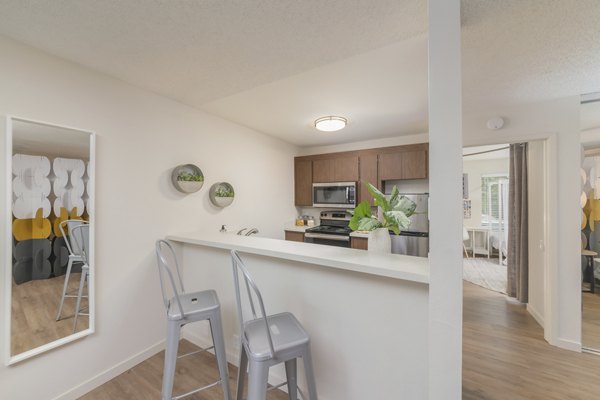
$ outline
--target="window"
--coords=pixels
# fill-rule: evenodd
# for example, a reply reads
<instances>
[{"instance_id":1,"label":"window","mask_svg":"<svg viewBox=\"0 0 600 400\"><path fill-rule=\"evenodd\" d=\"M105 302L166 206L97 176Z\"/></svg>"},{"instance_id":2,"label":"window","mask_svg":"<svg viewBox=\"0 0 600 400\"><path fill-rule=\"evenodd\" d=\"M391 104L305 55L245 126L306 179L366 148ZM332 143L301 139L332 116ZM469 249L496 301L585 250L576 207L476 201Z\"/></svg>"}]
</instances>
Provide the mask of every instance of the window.
<instances>
[{"instance_id":1,"label":"window","mask_svg":"<svg viewBox=\"0 0 600 400\"><path fill-rule=\"evenodd\" d=\"M482 200L482 213L481 226L488 227L494 230L503 230L507 228L506 223L508 216L507 202L508 202L508 174L491 174L482 176L482 184L481 188Z\"/></svg>"}]
</instances>

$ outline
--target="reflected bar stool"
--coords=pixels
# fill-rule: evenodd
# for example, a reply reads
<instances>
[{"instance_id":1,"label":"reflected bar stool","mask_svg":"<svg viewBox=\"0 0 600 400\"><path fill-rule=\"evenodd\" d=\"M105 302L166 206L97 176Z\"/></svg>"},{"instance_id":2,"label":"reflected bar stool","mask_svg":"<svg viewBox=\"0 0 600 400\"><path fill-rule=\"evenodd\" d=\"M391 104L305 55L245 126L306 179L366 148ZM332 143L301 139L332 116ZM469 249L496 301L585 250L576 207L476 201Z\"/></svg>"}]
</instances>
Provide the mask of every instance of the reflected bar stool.
<instances>
[{"instance_id":1,"label":"reflected bar stool","mask_svg":"<svg viewBox=\"0 0 600 400\"><path fill-rule=\"evenodd\" d=\"M84 263L82 269L77 297L73 326L73 333L76 332L77 323L79 315L85 315L89 317L89 302L88 305L88 312L86 313L81 311L81 301L82 297L88 297L83 295L83 289L88 278L89 274L89 237L89 232L90 224L79 224L70 230L71 237L74 239L73 242L77 243L80 250L81 257ZM89 287L88 292L89 294Z\"/></svg>"},{"instance_id":2,"label":"reflected bar stool","mask_svg":"<svg viewBox=\"0 0 600 400\"><path fill-rule=\"evenodd\" d=\"M162 400L179 399L212 387L221 383L225 400L230 400L231 396L228 381L228 369L221 321L220 304L216 292L211 290L189 293L185 293L177 259L172 246L166 240L157 240L156 245L156 250L161 288L163 299L167 313L168 327L162 387ZM193 354L200 353L214 348L220 376L220 380L208 385L178 396L172 397L176 363L177 359ZM209 320L213 342L213 346L177 357L181 328L187 323ZM175 265L169 265L169 260Z\"/></svg>"},{"instance_id":3,"label":"reflected bar stool","mask_svg":"<svg viewBox=\"0 0 600 400\"><path fill-rule=\"evenodd\" d=\"M76 227L82 225L87 224L87 222L82 220L66 220L59 223L59 228L62 234L69 253L66 273L59 307L56 318L56 321L61 320L62 316L61 316L65 298L74 298L78 296L72 294L68 294L67 290L72 267L75 262L79 262L83 263L84 261L81 248L73 234L72 230ZM69 235L67 235L64 228L66 225Z\"/></svg>"},{"instance_id":4,"label":"reflected bar stool","mask_svg":"<svg viewBox=\"0 0 600 400\"><path fill-rule=\"evenodd\" d=\"M246 372L248 368L248 395L247 400L265 400L267 390L269 367L285 362L287 381L268 390L281 387L287 384L289 400L297 400L298 391L305 400L317 400L317 394L310 349L310 340L309 336L294 315L288 312L267 316L261 294L236 251L232 249L231 254L232 259L236 297L242 344L237 383L237 395L236 400L242 400ZM300 356L303 360L308 389L308 398L303 394L297 386L297 360ZM242 308L239 271L244 279L245 290L252 315L251 319L245 320ZM259 306L260 318L256 313L255 297Z\"/></svg>"}]
</instances>

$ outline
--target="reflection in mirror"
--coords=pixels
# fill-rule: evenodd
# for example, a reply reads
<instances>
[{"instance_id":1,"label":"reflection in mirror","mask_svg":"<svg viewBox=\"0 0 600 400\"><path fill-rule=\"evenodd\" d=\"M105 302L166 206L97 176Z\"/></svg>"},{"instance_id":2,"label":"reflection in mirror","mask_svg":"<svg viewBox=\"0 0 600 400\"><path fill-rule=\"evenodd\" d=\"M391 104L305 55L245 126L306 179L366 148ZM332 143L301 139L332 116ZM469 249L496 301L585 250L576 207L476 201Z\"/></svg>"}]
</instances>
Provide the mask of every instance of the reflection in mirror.
<instances>
[{"instance_id":1,"label":"reflection in mirror","mask_svg":"<svg viewBox=\"0 0 600 400\"><path fill-rule=\"evenodd\" d=\"M582 131L581 135L584 152L582 159L581 174L581 190L580 204L582 208L581 235L581 246L582 296L582 345L585 349L600 353L600 257L600 193L600 97L595 101L584 101L581 106L581 119L580 124Z\"/></svg>"},{"instance_id":2,"label":"reflection in mirror","mask_svg":"<svg viewBox=\"0 0 600 400\"><path fill-rule=\"evenodd\" d=\"M10 339L10 364L93 332L93 242L89 241L93 234L93 133L10 117L8 126L12 133L12 196L11 200L12 228L12 256L10 281L11 300Z\"/></svg>"}]
</instances>

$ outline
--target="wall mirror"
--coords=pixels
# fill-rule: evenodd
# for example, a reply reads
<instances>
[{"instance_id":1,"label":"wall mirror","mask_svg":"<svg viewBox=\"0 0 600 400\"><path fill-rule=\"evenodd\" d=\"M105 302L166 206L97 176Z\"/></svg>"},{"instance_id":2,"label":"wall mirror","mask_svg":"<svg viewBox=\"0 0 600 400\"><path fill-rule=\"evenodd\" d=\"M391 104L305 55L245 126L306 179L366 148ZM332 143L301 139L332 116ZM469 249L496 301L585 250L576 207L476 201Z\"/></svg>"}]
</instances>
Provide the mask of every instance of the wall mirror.
<instances>
[{"instance_id":1,"label":"wall mirror","mask_svg":"<svg viewBox=\"0 0 600 400\"><path fill-rule=\"evenodd\" d=\"M7 164L6 195L6 253L4 261L6 303L5 342L6 364L13 364L88 335L94 332L94 149L95 136L93 132L14 117L6 117L6 158Z\"/></svg>"}]
</instances>

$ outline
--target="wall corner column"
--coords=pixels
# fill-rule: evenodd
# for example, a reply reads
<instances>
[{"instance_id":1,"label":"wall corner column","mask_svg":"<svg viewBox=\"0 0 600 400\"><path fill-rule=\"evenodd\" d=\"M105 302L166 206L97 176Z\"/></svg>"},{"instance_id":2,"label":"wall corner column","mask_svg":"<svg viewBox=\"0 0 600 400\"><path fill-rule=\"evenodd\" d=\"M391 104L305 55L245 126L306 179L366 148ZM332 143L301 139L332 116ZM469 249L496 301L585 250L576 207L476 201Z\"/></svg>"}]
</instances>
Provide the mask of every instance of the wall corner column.
<instances>
[{"instance_id":1,"label":"wall corner column","mask_svg":"<svg viewBox=\"0 0 600 400\"><path fill-rule=\"evenodd\" d=\"M428 0L429 44L429 112L430 236L429 337L428 359L429 365L429 400L460 400L462 389L462 188L462 129L460 0Z\"/></svg>"}]
</instances>

